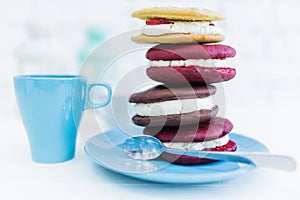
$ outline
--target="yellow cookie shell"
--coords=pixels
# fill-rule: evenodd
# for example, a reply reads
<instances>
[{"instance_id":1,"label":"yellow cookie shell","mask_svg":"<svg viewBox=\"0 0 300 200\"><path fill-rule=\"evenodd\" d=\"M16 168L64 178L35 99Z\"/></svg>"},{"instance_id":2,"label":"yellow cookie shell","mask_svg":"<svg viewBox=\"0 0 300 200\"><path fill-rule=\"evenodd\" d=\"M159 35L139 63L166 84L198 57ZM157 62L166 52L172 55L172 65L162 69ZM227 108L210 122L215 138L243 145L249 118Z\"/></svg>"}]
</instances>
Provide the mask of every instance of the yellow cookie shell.
<instances>
[{"instance_id":1,"label":"yellow cookie shell","mask_svg":"<svg viewBox=\"0 0 300 200\"><path fill-rule=\"evenodd\" d=\"M137 18L144 20L156 18L160 18L165 19L177 21L211 21L224 20L225 18L220 13L214 12L216 11L200 8L190 8L168 7L154 7L152 8L146 8L138 10L134 12L133 12L131 16Z\"/></svg>"},{"instance_id":2,"label":"yellow cookie shell","mask_svg":"<svg viewBox=\"0 0 300 200\"><path fill-rule=\"evenodd\" d=\"M141 43L191 43L195 42L206 43L212 43L220 42L224 40L224 36L219 34L212 35L198 34L185 34L177 33L175 34L168 34L157 36L148 36L143 34L136 36L132 37L132 39L134 42Z\"/></svg>"}]
</instances>

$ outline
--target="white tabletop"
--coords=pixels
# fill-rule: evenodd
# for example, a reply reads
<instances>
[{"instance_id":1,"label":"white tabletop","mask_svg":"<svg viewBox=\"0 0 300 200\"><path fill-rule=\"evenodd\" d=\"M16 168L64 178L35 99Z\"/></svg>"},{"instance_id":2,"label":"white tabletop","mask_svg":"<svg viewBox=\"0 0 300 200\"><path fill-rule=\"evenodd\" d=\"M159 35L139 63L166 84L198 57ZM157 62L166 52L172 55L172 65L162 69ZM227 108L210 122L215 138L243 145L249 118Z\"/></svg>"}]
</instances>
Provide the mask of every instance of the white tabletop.
<instances>
[{"instance_id":1,"label":"white tabletop","mask_svg":"<svg viewBox=\"0 0 300 200\"><path fill-rule=\"evenodd\" d=\"M28 199L32 200L39 199L75 199L137 199L141 200L154 199L222 199L265 199L269 198L282 199L299 199L300 195L299 187L300 183L299 168L294 172L287 172L268 169L257 169L238 178L224 182L199 185L177 185L152 183L133 179L109 171L99 166L86 157L83 151L83 144L79 139L75 158L68 162L57 164L38 164L31 161L28 143L24 129L16 108L12 92L2 92L1 96L12 97L6 102L1 105L2 112L0 116L1 126L0 152L1 156L0 175L0 199ZM236 123L234 131L250 136L261 141L267 145L273 153L284 153L295 157L299 162L298 140L298 119L295 117L299 110L284 109L284 107L265 107L260 105L247 107L233 106L229 104L227 108L233 111L227 114ZM91 126L91 132L96 131L90 124L94 122L87 122L83 117L82 126ZM282 120L283 116L290 120Z\"/></svg>"}]
</instances>

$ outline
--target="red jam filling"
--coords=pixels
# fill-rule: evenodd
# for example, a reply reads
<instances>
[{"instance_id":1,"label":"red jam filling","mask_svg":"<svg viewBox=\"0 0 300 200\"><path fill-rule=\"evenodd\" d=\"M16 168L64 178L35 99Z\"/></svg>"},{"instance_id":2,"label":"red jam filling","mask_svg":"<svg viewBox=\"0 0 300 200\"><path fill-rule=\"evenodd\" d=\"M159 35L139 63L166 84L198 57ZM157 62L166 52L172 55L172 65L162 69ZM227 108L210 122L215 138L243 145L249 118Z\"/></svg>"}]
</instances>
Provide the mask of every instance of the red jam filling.
<instances>
[{"instance_id":1,"label":"red jam filling","mask_svg":"<svg viewBox=\"0 0 300 200\"><path fill-rule=\"evenodd\" d=\"M168 24L173 24L173 22L165 19L148 19L147 21L146 19L146 24L149 25L153 25Z\"/></svg>"}]
</instances>

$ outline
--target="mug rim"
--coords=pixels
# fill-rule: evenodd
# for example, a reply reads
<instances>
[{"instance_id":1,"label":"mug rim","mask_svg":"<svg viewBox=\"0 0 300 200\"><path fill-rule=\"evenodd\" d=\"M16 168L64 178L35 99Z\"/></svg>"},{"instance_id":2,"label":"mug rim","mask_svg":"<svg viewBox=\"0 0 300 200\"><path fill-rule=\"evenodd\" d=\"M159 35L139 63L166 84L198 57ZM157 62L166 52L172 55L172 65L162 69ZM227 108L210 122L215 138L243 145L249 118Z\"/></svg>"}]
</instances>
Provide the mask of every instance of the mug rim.
<instances>
[{"instance_id":1,"label":"mug rim","mask_svg":"<svg viewBox=\"0 0 300 200\"><path fill-rule=\"evenodd\" d=\"M81 79L85 79L85 77L83 76L78 75L62 74L29 74L27 75L17 75L13 77L16 79L23 79L40 80L64 80Z\"/></svg>"}]
</instances>

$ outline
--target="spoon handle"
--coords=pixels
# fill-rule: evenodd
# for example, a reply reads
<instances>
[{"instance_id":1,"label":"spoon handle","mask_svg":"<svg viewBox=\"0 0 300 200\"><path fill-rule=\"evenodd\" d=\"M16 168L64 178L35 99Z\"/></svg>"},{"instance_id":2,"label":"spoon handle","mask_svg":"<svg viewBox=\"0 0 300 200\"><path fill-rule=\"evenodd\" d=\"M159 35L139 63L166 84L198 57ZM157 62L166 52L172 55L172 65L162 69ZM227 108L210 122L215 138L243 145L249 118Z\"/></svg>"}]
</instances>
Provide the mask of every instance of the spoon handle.
<instances>
[{"instance_id":1,"label":"spoon handle","mask_svg":"<svg viewBox=\"0 0 300 200\"><path fill-rule=\"evenodd\" d=\"M238 162L242 163L249 164L259 167L261 167L277 169L289 171L294 171L296 168L296 161L291 157L283 155L272 154L268 153L259 153L237 152L221 152L199 151L185 151L173 149L165 148L165 151L169 153L198 157L219 160Z\"/></svg>"}]
</instances>

